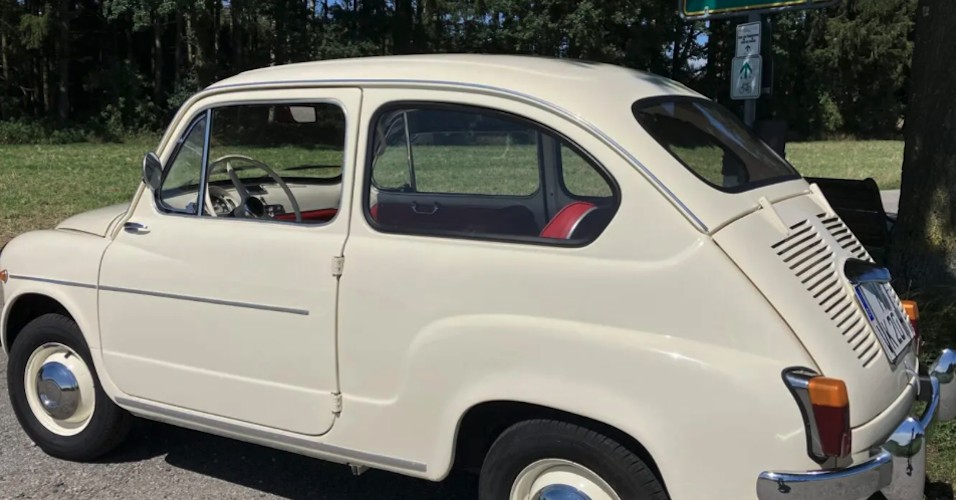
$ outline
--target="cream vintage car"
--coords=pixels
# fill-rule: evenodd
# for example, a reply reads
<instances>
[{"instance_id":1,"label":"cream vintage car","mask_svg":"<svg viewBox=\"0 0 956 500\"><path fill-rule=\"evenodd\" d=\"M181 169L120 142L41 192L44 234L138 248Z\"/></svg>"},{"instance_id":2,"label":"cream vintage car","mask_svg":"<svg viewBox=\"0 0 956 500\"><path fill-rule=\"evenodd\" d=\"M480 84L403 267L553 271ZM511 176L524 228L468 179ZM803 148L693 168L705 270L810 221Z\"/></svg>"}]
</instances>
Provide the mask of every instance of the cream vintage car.
<instances>
[{"instance_id":1,"label":"cream vintage car","mask_svg":"<svg viewBox=\"0 0 956 500\"><path fill-rule=\"evenodd\" d=\"M724 109L674 81L622 68L572 60L506 56L438 55L354 59L286 65L247 72L212 85L185 103L143 169L143 181L130 203L78 215L49 230L20 235L2 250L2 337L13 409L28 436L51 456L90 461L122 441L132 414L349 465L356 474L370 467L440 481L455 467L478 470L481 500L782 499L866 498L881 490L890 499L923 498L926 430L956 415L956 354L946 349L931 367L918 364L915 305L901 302L878 267L818 191ZM911 417L917 399L927 402L921 414Z\"/></svg>"}]
</instances>

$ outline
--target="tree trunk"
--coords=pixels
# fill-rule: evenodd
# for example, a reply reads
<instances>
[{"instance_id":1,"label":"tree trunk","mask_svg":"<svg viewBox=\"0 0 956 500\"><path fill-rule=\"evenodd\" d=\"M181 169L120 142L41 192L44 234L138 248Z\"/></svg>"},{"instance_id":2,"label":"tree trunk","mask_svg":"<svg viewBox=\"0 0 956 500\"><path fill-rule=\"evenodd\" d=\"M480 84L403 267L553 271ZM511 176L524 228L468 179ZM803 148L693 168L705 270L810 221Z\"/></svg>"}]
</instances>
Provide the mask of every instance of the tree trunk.
<instances>
[{"instance_id":1,"label":"tree trunk","mask_svg":"<svg viewBox=\"0 0 956 500\"><path fill-rule=\"evenodd\" d=\"M414 24L413 18L414 14L413 8L411 0L395 0L395 20L393 26L393 50L395 53L402 54L410 52L412 45L412 35Z\"/></svg>"},{"instance_id":2,"label":"tree trunk","mask_svg":"<svg viewBox=\"0 0 956 500\"><path fill-rule=\"evenodd\" d=\"M230 6L230 17L232 38L233 62L233 71L237 73L243 69L243 54L241 24L241 19L240 19L242 0L232 0Z\"/></svg>"},{"instance_id":3,"label":"tree trunk","mask_svg":"<svg viewBox=\"0 0 956 500\"><path fill-rule=\"evenodd\" d=\"M956 143L953 139L953 132L956 128L956 101L952 97L952 91L956 86L956 66L948 63L956 51L956 39L951 35L956 29L956 3L952 0L920 0L917 8L916 37L905 128L905 145L899 218L894 229L890 260L898 286L902 289L919 288L956 282L956 198Z\"/></svg>"},{"instance_id":4,"label":"tree trunk","mask_svg":"<svg viewBox=\"0 0 956 500\"><path fill-rule=\"evenodd\" d=\"M59 34L57 56L58 78L58 116L61 123L65 123L69 119L70 109L69 91L70 51L70 2L62 0L59 3L58 22Z\"/></svg>"},{"instance_id":5,"label":"tree trunk","mask_svg":"<svg viewBox=\"0 0 956 500\"><path fill-rule=\"evenodd\" d=\"M160 104L163 95L162 80L163 61L162 44L163 25L161 17L158 13L154 13L152 22L153 26L153 99L155 104Z\"/></svg>"},{"instance_id":6,"label":"tree trunk","mask_svg":"<svg viewBox=\"0 0 956 500\"><path fill-rule=\"evenodd\" d=\"M718 87L720 81L719 76L720 72L719 53L720 55L718 37L716 36L719 32L718 27L722 21L719 20L711 20L707 41L707 60L704 81L704 93L709 97L713 99L717 98L719 92Z\"/></svg>"},{"instance_id":7,"label":"tree trunk","mask_svg":"<svg viewBox=\"0 0 956 500\"><path fill-rule=\"evenodd\" d=\"M213 25L214 27L212 35L213 39L213 54L217 55L220 53L219 36L221 25L221 17L222 1L216 1L211 5L213 9Z\"/></svg>"},{"instance_id":8,"label":"tree trunk","mask_svg":"<svg viewBox=\"0 0 956 500\"><path fill-rule=\"evenodd\" d=\"M2 59L3 73L4 85L10 85L11 83L10 79L9 56L9 45L6 30L0 31L0 53L2 53Z\"/></svg>"},{"instance_id":9,"label":"tree trunk","mask_svg":"<svg viewBox=\"0 0 956 500\"><path fill-rule=\"evenodd\" d=\"M44 114L48 116L51 112L52 100L53 100L51 91L50 78L51 69L47 59L45 56L41 56L39 61L42 92L42 102Z\"/></svg>"},{"instance_id":10,"label":"tree trunk","mask_svg":"<svg viewBox=\"0 0 956 500\"><path fill-rule=\"evenodd\" d=\"M196 43L196 39L194 25L195 12L193 7L186 18L186 31L185 35L186 41L186 50L187 64L192 70L195 66L194 44Z\"/></svg>"},{"instance_id":11,"label":"tree trunk","mask_svg":"<svg viewBox=\"0 0 956 500\"><path fill-rule=\"evenodd\" d=\"M174 71L175 83L180 84L182 77L181 71L183 56L183 40L186 35L184 32L184 21L182 11L178 8L175 15L176 17L176 29L174 60Z\"/></svg>"}]
</instances>

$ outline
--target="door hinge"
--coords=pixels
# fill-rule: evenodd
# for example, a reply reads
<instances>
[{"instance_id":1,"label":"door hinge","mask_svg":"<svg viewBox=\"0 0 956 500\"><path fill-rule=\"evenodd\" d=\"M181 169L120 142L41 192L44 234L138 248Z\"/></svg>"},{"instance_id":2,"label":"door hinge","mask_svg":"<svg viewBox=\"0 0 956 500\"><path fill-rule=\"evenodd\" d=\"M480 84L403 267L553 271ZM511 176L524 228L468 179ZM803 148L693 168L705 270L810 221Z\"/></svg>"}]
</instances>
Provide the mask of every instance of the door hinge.
<instances>
[{"instance_id":1,"label":"door hinge","mask_svg":"<svg viewBox=\"0 0 956 500\"><path fill-rule=\"evenodd\" d=\"M334 277L338 277L342 276L343 271L344 267L344 256L336 256L332 258L332 274Z\"/></svg>"},{"instance_id":2,"label":"door hinge","mask_svg":"<svg viewBox=\"0 0 956 500\"><path fill-rule=\"evenodd\" d=\"M342 408L342 398L341 393L333 393L333 405L332 410L333 414L337 416L341 414Z\"/></svg>"}]
</instances>

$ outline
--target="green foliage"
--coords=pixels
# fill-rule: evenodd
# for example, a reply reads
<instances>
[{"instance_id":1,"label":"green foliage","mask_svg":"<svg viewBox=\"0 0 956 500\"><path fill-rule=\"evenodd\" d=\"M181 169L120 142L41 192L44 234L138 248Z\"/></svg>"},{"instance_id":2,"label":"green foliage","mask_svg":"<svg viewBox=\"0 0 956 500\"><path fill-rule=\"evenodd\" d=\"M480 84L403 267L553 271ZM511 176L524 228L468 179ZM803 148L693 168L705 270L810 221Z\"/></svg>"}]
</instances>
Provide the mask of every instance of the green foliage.
<instances>
[{"instance_id":1,"label":"green foliage","mask_svg":"<svg viewBox=\"0 0 956 500\"><path fill-rule=\"evenodd\" d=\"M35 144L64 144L90 141L97 137L97 133L85 128L62 128L53 123L44 123L34 120L16 120L14 121L0 121L0 145Z\"/></svg>"},{"instance_id":2,"label":"green foliage","mask_svg":"<svg viewBox=\"0 0 956 500\"><path fill-rule=\"evenodd\" d=\"M810 125L815 125L813 128L823 134L833 134L843 129L844 123L843 116L839 107L829 93L822 93L819 97L817 112L816 117L810 117Z\"/></svg>"},{"instance_id":3,"label":"green foliage","mask_svg":"<svg viewBox=\"0 0 956 500\"><path fill-rule=\"evenodd\" d=\"M41 48L45 42L50 32L51 22L50 16L47 12L41 15L25 14L20 18L19 31L22 38L21 40L25 48L33 50Z\"/></svg>"},{"instance_id":4,"label":"green foliage","mask_svg":"<svg viewBox=\"0 0 956 500\"><path fill-rule=\"evenodd\" d=\"M916 0L849 0L841 4L836 14L827 18L821 38L810 51L810 64L817 69L816 80L820 86L826 85L843 118L843 128L867 136L884 135L895 132L903 114L903 98L913 47L910 37L914 27Z\"/></svg>"},{"instance_id":5,"label":"green foliage","mask_svg":"<svg viewBox=\"0 0 956 500\"><path fill-rule=\"evenodd\" d=\"M0 120L47 120L61 113L60 126L82 125L103 137L161 128L189 96L209 84L247 69L299 61L397 53L450 52L514 53L585 59L629 66L674 78L736 110L741 106L728 96L736 19L685 24L677 15L674 0L306 0L104 0L100 2L23 2L0 0L0 32L8 34L3 56L10 61L0 76ZM904 107L916 0L846 0L827 10L773 15L774 95L760 104L762 117L787 120L796 137L858 136L895 138ZM66 110L57 105L68 98Z\"/></svg>"},{"instance_id":6,"label":"green foliage","mask_svg":"<svg viewBox=\"0 0 956 500\"><path fill-rule=\"evenodd\" d=\"M5 122L0 122L0 144L29 144L38 142L47 135L40 123L33 121L9 121Z\"/></svg>"}]
</instances>

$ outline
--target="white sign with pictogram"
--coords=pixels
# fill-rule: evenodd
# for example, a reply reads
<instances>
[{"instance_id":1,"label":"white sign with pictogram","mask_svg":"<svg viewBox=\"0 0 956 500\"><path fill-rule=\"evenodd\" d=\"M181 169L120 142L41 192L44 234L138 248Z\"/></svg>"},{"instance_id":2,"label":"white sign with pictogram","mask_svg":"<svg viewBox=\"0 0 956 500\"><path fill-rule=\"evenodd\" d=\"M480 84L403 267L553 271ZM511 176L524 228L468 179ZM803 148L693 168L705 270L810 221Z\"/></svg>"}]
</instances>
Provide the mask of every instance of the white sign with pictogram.
<instances>
[{"instance_id":1,"label":"white sign with pictogram","mask_svg":"<svg viewBox=\"0 0 956 500\"><path fill-rule=\"evenodd\" d=\"M739 57L733 58L732 71L732 77L731 98L735 100L758 99L761 94L762 57L758 55L753 56Z\"/></svg>"},{"instance_id":2,"label":"white sign with pictogram","mask_svg":"<svg viewBox=\"0 0 956 500\"><path fill-rule=\"evenodd\" d=\"M736 25L736 57L743 57L756 55L760 55L761 49L761 22L753 22Z\"/></svg>"}]
</instances>

